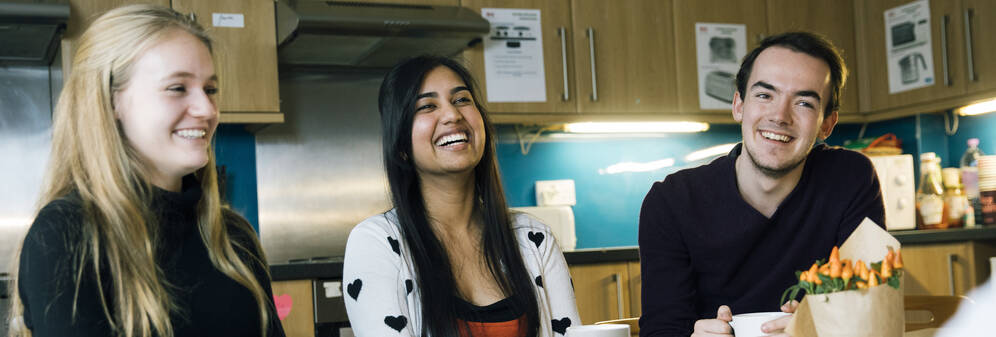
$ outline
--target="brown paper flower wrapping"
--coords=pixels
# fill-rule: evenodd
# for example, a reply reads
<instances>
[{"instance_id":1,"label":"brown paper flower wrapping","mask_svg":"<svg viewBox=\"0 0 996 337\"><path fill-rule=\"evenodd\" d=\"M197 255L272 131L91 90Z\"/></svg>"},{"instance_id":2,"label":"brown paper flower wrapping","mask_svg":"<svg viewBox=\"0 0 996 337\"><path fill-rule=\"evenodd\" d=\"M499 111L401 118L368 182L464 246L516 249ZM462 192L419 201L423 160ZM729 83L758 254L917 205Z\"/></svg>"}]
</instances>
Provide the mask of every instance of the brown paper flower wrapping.
<instances>
[{"instance_id":1,"label":"brown paper flower wrapping","mask_svg":"<svg viewBox=\"0 0 996 337\"><path fill-rule=\"evenodd\" d=\"M785 331L794 337L902 337L905 326L905 316L902 290L883 284L866 290L848 290L828 294L806 295L800 305ZM897 240L870 220L866 218L841 246L840 253L842 259L871 261L882 259L889 247L899 250L900 246Z\"/></svg>"}]
</instances>

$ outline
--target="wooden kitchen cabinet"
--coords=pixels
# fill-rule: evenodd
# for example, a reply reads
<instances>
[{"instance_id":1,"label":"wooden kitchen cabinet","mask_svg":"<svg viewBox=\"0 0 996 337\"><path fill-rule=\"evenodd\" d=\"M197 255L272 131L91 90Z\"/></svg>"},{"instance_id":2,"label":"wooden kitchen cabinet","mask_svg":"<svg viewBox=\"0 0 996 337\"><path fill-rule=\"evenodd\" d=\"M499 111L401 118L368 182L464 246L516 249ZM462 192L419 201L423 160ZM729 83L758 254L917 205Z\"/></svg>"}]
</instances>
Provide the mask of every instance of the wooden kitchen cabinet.
<instances>
[{"instance_id":1,"label":"wooden kitchen cabinet","mask_svg":"<svg viewBox=\"0 0 996 337\"><path fill-rule=\"evenodd\" d=\"M186 0L172 0L173 9L183 13L194 13L198 22L207 29L214 40L215 70L219 78L219 94L217 100L222 122L247 123L259 122L270 123L279 123L283 121L283 116L279 111L279 83L277 69L276 36L274 9L273 0L220 0L208 1ZM213 13L244 14L245 27L236 28L213 26Z\"/></svg>"},{"instance_id":2,"label":"wooden kitchen cabinet","mask_svg":"<svg viewBox=\"0 0 996 337\"><path fill-rule=\"evenodd\" d=\"M748 44L745 48L748 52L755 47L767 32L766 7L765 0L746 0L738 1L716 0L674 0L673 20L676 48L676 58L677 76L674 82L679 83L677 94L679 111L687 113L710 114L717 114L726 115L732 123L731 107L718 110L703 110L699 108L697 53L695 23L715 23L742 24L746 25L746 35Z\"/></svg>"},{"instance_id":3,"label":"wooden kitchen cabinet","mask_svg":"<svg viewBox=\"0 0 996 337\"><path fill-rule=\"evenodd\" d=\"M672 16L671 1L657 0L571 0L573 34L571 38L576 59L575 76L577 84L577 111L582 114L624 113L629 114L653 114L674 112L678 84L682 82L669 80L675 77L675 48L673 28L670 24Z\"/></svg>"},{"instance_id":4,"label":"wooden kitchen cabinet","mask_svg":"<svg viewBox=\"0 0 996 337\"><path fill-rule=\"evenodd\" d=\"M281 321L285 333L287 337L315 337L315 324L313 298L313 289L312 280L308 279L300 280L276 281L272 282L272 290L278 311L284 310L288 313Z\"/></svg>"},{"instance_id":5,"label":"wooden kitchen cabinet","mask_svg":"<svg viewBox=\"0 0 996 337\"><path fill-rule=\"evenodd\" d=\"M902 284L906 295L965 295L973 288L985 282L989 276L989 256L996 256L996 244L989 242L971 241L967 242L908 245L902 248L905 272Z\"/></svg>"},{"instance_id":6,"label":"wooden kitchen cabinet","mask_svg":"<svg viewBox=\"0 0 996 337\"><path fill-rule=\"evenodd\" d=\"M627 263L628 272L629 278L628 283L631 296L630 297L630 317L640 317L642 314L642 276L640 270L641 266L639 261L632 261Z\"/></svg>"},{"instance_id":7,"label":"wooden kitchen cabinet","mask_svg":"<svg viewBox=\"0 0 996 337\"><path fill-rule=\"evenodd\" d=\"M974 72L974 79L968 79L966 91L970 93L989 92L996 90L996 57L992 57L996 54L996 1L988 0L962 0L962 19L968 16L971 41L965 45L971 47L972 53L968 55L966 49L966 63L970 56Z\"/></svg>"},{"instance_id":8,"label":"wooden kitchen cabinet","mask_svg":"<svg viewBox=\"0 0 996 337\"><path fill-rule=\"evenodd\" d=\"M392 4L415 5L422 5L445 6L460 6L460 0L349 0L349 2L362 3L388 3Z\"/></svg>"},{"instance_id":9,"label":"wooden kitchen cabinet","mask_svg":"<svg viewBox=\"0 0 996 337\"><path fill-rule=\"evenodd\" d=\"M611 263L579 264L569 267L572 278L578 310L583 324L592 324L596 322L615 319L633 317L630 307L631 299L631 291L629 287L629 265L625 262L615 262Z\"/></svg>"},{"instance_id":10,"label":"wooden kitchen cabinet","mask_svg":"<svg viewBox=\"0 0 996 337\"><path fill-rule=\"evenodd\" d=\"M873 112L931 102L963 95L966 90L964 41L962 37L963 23L960 0L946 1L930 1L930 25L934 72L930 74L921 74L921 76L933 76L935 85L893 94L889 94L889 84L884 16L885 10L910 3L910 0L869 0L857 2L855 6L858 47L860 54L859 69L861 76L859 86L864 93L860 110ZM947 61L947 81L944 75L945 57ZM943 37L942 30L946 33Z\"/></svg>"},{"instance_id":11,"label":"wooden kitchen cabinet","mask_svg":"<svg viewBox=\"0 0 996 337\"><path fill-rule=\"evenodd\" d=\"M849 71L841 96L841 101L839 114L841 121L846 121L859 113L858 105L860 88L857 79L860 75L857 69L857 49L856 51L853 0L826 1L767 0L767 33L771 35L792 31L805 31L817 33L826 37L842 52L845 63Z\"/></svg>"},{"instance_id":12,"label":"wooden kitchen cabinet","mask_svg":"<svg viewBox=\"0 0 996 337\"><path fill-rule=\"evenodd\" d=\"M73 44L91 22L108 10L127 4L148 3L169 6L181 13L193 13L200 24L205 27L212 38L216 72L219 78L219 93L216 103L221 114L220 119L222 123L279 123L284 120L279 108L279 86L277 72L276 35L273 0L226 0L206 1L184 0L71 0L71 17L62 45L64 72L70 72ZM244 16L244 28L213 27L212 21L212 13L240 14Z\"/></svg>"},{"instance_id":13,"label":"wooden kitchen cabinet","mask_svg":"<svg viewBox=\"0 0 996 337\"><path fill-rule=\"evenodd\" d=\"M461 5L481 14L481 8L506 8L539 9L542 28L543 52L546 92L546 102L514 103L486 102L487 110L493 114L514 114L529 113L552 114L575 113L577 97L572 91L574 87L574 56L571 51L570 40L574 33L571 29L570 6L569 0L552 0L546 1L524 0L463 0ZM484 62L483 43L479 43L466 51L463 54L474 77L480 86L480 94L487 102L487 87Z\"/></svg>"}]
</instances>

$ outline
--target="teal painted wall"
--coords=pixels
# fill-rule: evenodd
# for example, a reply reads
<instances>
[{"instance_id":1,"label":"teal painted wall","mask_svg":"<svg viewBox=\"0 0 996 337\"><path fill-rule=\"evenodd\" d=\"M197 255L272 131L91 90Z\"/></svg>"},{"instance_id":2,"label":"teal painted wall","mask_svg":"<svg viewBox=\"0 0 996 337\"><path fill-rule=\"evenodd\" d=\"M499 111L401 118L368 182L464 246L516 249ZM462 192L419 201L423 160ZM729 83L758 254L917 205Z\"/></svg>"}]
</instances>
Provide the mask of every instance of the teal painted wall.
<instances>
[{"instance_id":1,"label":"teal painted wall","mask_svg":"<svg viewBox=\"0 0 996 337\"><path fill-rule=\"evenodd\" d=\"M510 127L499 127L498 157L510 206L536 206L534 183L538 180L574 179L578 203L574 207L578 248L589 248L637 245L638 217L643 198L653 183L678 170L706 164L709 160L686 162L683 158L690 152L716 145L737 142L741 139L739 125L712 125L708 132L693 134L675 134L656 137L607 137L560 139L541 137L526 155L522 154L514 130ZM956 166L965 148L966 138L977 137L982 139L981 149L989 154L996 153L996 115L975 117L961 117L959 131L953 136L946 136L943 116L936 113L867 124L864 137L877 137L889 132L894 133L903 141L903 152L913 154L917 177L919 152L936 152L947 166ZM649 162L669 158L675 159L675 165L653 171L612 174L600 174L599 170L620 162ZM843 145L844 141L857 138L862 128L861 124L840 124L826 141L830 145Z\"/></svg>"}]
</instances>

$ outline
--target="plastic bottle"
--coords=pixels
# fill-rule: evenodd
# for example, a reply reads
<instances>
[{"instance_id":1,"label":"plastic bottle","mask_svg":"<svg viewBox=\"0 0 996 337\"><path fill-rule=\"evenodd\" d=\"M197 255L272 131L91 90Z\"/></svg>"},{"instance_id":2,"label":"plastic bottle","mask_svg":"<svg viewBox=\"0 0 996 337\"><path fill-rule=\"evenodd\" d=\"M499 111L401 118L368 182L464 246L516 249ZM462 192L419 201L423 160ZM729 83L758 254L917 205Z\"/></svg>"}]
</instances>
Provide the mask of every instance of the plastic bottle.
<instances>
[{"instance_id":1,"label":"plastic bottle","mask_svg":"<svg viewBox=\"0 0 996 337\"><path fill-rule=\"evenodd\" d=\"M921 154L921 174L920 185L916 196L917 226L920 229L938 229L947 228L947 208L944 201L944 190L942 186L942 174L940 166L940 159L932 152Z\"/></svg>"},{"instance_id":2,"label":"plastic bottle","mask_svg":"<svg viewBox=\"0 0 996 337\"><path fill-rule=\"evenodd\" d=\"M979 138L972 138L967 141L968 148L961 158L960 167L965 194L970 200L979 198L978 173L978 158L984 155L978 147L979 143Z\"/></svg>"},{"instance_id":3,"label":"plastic bottle","mask_svg":"<svg viewBox=\"0 0 996 337\"><path fill-rule=\"evenodd\" d=\"M974 224L974 219L981 219L981 214L982 206L979 199L980 195L978 172L978 159L985 154L978 148L979 142L979 138L972 138L967 141L968 148L961 158L960 167L962 178L963 190L967 197L969 202L970 209L973 213L972 218ZM967 221L965 226L971 226Z\"/></svg>"}]
</instances>

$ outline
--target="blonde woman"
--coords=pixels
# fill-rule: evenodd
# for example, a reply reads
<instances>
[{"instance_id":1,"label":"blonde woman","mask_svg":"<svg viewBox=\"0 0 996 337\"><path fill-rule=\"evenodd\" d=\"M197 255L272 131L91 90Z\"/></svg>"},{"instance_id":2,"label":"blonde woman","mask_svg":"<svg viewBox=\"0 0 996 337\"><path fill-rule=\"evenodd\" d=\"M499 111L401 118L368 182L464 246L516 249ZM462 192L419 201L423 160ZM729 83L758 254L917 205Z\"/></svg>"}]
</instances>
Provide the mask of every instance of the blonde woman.
<instances>
[{"instance_id":1,"label":"blonde woman","mask_svg":"<svg viewBox=\"0 0 996 337\"><path fill-rule=\"evenodd\" d=\"M53 134L53 145L40 210L23 243L13 300L12 335L55 336L284 336L273 307L268 270L255 233L243 218L220 206L211 140L218 122L218 111L214 101L218 85L212 62L210 40L200 26L178 13L163 7L137 5L117 8L98 18L80 38L69 78L56 106Z\"/></svg>"}]
</instances>

